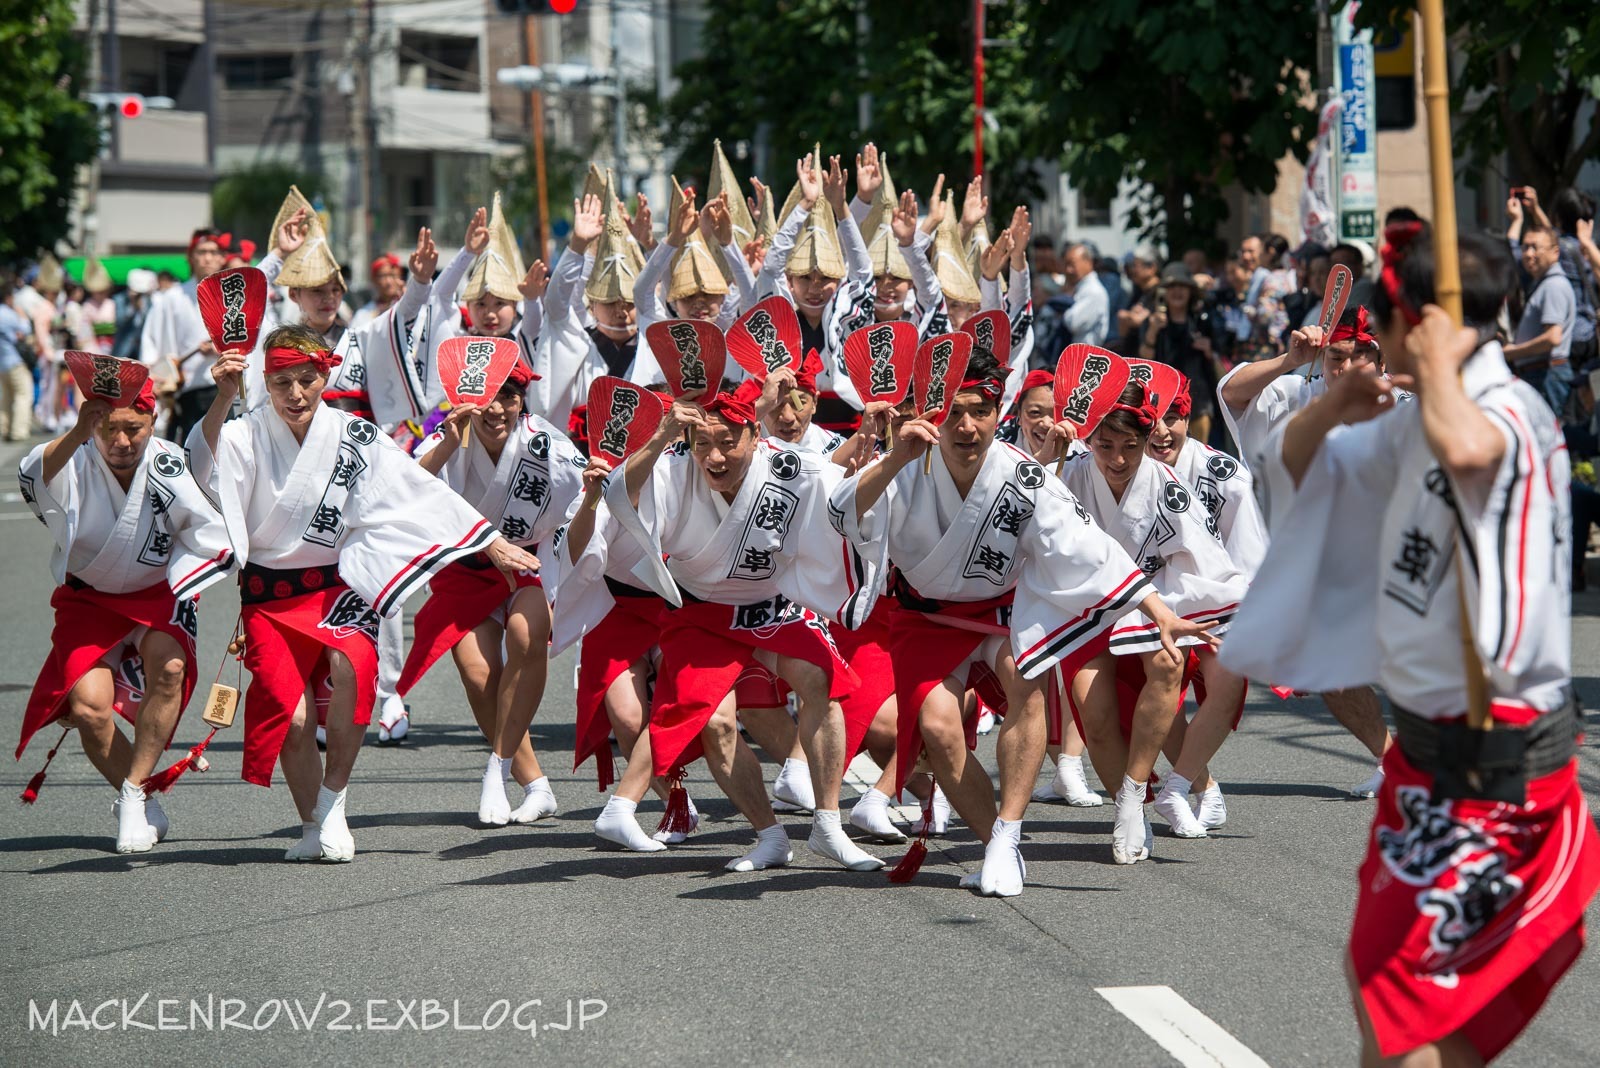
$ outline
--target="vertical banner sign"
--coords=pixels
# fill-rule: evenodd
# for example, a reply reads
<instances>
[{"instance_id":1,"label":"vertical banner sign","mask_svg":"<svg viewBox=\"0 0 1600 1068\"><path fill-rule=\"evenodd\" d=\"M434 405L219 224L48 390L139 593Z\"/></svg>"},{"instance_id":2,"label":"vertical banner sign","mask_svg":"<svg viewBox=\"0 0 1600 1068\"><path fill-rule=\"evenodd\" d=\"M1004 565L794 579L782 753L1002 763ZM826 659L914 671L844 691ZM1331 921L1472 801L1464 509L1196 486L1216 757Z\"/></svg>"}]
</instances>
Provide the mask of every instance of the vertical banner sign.
<instances>
[{"instance_id":1,"label":"vertical banner sign","mask_svg":"<svg viewBox=\"0 0 1600 1068\"><path fill-rule=\"evenodd\" d=\"M1376 86L1372 31L1354 29L1353 21L1360 4L1348 4L1336 21L1336 41L1335 90L1341 102L1337 135L1337 228L1340 241L1376 239L1378 218L1377 169Z\"/></svg>"}]
</instances>

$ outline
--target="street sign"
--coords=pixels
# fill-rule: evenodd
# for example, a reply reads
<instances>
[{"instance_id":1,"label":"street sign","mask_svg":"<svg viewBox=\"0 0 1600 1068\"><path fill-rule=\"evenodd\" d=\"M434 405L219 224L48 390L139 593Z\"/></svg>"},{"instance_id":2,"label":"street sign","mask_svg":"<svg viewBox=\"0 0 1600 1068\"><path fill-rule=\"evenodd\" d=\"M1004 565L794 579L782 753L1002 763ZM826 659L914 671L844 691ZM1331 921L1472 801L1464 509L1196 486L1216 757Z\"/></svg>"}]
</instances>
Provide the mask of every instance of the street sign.
<instances>
[{"instance_id":1,"label":"street sign","mask_svg":"<svg viewBox=\"0 0 1600 1068\"><path fill-rule=\"evenodd\" d=\"M1377 234L1377 159L1376 78L1371 30L1356 30L1352 22L1359 4L1352 3L1339 15L1336 25L1337 58L1334 89L1341 101L1336 139L1337 178L1336 187L1339 240L1374 240Z\"/></svg>"}]
</instances>

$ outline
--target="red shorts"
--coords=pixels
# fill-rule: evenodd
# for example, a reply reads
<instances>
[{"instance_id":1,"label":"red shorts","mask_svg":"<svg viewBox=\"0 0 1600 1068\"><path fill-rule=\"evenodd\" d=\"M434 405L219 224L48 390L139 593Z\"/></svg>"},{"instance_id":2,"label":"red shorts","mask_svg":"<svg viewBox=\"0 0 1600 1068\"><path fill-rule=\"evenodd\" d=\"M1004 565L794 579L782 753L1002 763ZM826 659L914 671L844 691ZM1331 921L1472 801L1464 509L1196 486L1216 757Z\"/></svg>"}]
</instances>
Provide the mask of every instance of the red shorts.
<instances>
[{"instance_id":1,"label":"red shorts","mask_svg":"<svg viewBox=\"0 0 1600 1068\"><path fill-rule=\"evenodd\" d=\"M747 667L755 663L754 653L760 650L813 663L829 673L829 698L840 699L854 690L859 680L840 656L824 623L811 612L790 606L794 614L777 621L765 605L740 607L693 601L666 613L659 641L662 657L649 725L655 775L671 776L700 755L699 735Z\"/></svg>"},{"instance_id":2,"label":"red shorts","mask_svg":"<svg viewBox=\"0 0 1600 1068\"><path fill-rule=\"evenodd\" d=\"M478 553L452 562L430 579L430 596L415 617L413 642L396 689L401 696L407 694L435 662L515 596L502 573L489 562L485 553ZM537 575L517 574L517 593L523 588L542 585Z\"/></svg>"},{"instance_id":3,"label":"red shorts","mask_svg":"<svg viewBox=\"0 0 1600 1068\"><path fill-rule=\"evenodd\" d=\"M1585 938L1583 912L1600 884L1600 842L1576 776L1577 762L1527 785L1527 804L1519 808L1491 801L1431 800L1432 777L1412 767L1396 744L1384 758L1385 781L1379 793L1367 854L1359 870L1360 887L1348 951L1382 1056L1396 1056L1461 1031L1486 1061L1498 1055L1526 1026L1581 950Z\"/></svg>"},{"instance_id":4,"label":"red shorts","mask_svg":"<svg viewBox=\"0 0 1600 1068\"><path fill-rule=\"evenodd\" d=\"M616 679L634 663L646 656L659 640L668 603L657 595L616 597L614 606L604 619L585 635L580 650L576 702L576 728L574 754L574 770L591 756L595 757L598 788L604 792L616 779L609 745L610 721L604 710L605 695Z\"/></svg>"}]
</instances>

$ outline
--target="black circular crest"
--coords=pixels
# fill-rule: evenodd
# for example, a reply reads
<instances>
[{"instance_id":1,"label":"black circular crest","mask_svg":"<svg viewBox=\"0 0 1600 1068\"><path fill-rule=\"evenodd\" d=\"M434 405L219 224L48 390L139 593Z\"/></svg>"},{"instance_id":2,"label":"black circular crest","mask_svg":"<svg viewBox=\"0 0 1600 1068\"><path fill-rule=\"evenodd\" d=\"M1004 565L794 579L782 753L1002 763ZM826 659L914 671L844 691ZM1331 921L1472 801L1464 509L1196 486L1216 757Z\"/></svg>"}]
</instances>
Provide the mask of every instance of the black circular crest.
<instances>
[{"instance_id":1,"label":"black circular crest","mask_svg":"<svg viewBox=\"0 0 1600 1068\"><path fill-rule=\"evenodd\" d=\"M1207 458L1207 470L1219 481L1225 481L1234 477L1238 470L1238 462L1229 456L1218 454Z\"/></svg>"},{"instance_id":2,"label":"black circular crest","mask_svg":"<svg viewBox=\"0 0 1600 1068\"><path fill-rule=\"evenodd\" d=\"M1025 488L1034 489L1043 485L1045 480L1045 473L1041 465L1033 461L1025 461L1018 464L1016 470L1016 475L1018 483Z\"/></svg>"},{"instance_id":3,"label":"black circular crest","mask_svg":"<svg viewBox=\"0 0 1600 1068\"><path fill-rule=\"evenodd\" d=\"M1191 499L1188 491L1176 482L1168 482L1163 488L1162 495L1164 504L1169 511L1176 513L1184 512L1190 507Z\"/></svg>"},{"instance_id":4,"label":"black circular crest","mask_svg":"<svg viewBox=\"0 0 1600 1068\"><path fill-rule=\"evenodd\" d=\"M169 453L159 452L154 459L153 465L157 473L165 477L176 477L184 473L184 463L178 456Z\"/></svg>"},{"instance_id":5,"label":"black circular crest","mask_svg":"<svg viewBox=\"0 0 1600 1068\"><path fill-rule=\"evenodd\" d=\"M801 461L795 453L785 450L780 450L771 458L771 471L775 477L785 480L793 480L799 475L801 467Z\"/></svg>"}]
</instances>

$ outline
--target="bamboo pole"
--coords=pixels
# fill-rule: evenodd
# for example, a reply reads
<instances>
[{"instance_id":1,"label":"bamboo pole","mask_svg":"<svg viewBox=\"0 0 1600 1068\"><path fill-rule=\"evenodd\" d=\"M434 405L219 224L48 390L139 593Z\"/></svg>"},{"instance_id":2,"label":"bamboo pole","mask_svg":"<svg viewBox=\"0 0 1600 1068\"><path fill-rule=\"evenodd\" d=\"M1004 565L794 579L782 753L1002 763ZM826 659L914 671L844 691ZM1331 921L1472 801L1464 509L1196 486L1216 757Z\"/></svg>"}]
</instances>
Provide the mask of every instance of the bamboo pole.
<instances>
[{"instance_id":1,"label":"bamboo pole","mask_svg":"<svg viewBox=\"0 0 1600 1068\"><path fill-rule=\"evenodd\" d=\"M1449 80L1443 0L1418 0L1423 40L1423 90L1428 136L1433 203L1434 277L1435 301L1459 327L1463 323L1449 105ZM1492 726L1485 669L1477 650L1466 598L1464 548L1458 539L1456 556L1457 594L1460 639L1467 694L1467 722L1475 730L1489 730Z\"/></svg>"}]
</instances>

